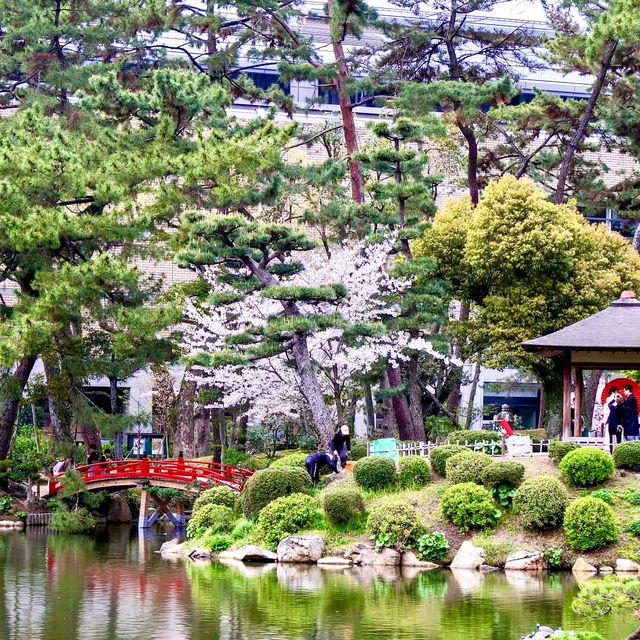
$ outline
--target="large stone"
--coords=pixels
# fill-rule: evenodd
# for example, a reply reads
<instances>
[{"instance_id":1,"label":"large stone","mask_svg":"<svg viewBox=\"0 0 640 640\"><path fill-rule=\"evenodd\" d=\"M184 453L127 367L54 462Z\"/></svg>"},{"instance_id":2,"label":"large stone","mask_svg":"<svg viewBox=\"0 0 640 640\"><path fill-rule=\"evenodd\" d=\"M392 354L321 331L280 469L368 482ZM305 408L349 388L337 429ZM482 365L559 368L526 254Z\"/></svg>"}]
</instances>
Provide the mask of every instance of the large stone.
<instances>
[{"instance_id":1,"label":"large stone","mask_svg":"<svg viewBox=\"0 0 640 640\"><path fill-rule=\"evenodd\" d=\"M212 558L215 554L210 550L206 548L194 548L189 552L188 557L192 559L208 559Z\"/></svg>"},{"instance_id":2,"label":"large stone","mask_svg":"<svg viewBox=\"0 0 640 640\"><path fill-rule=\"evenodd\" d=\"M223 551L218 555L219 559L224 559L237 560L245 562L273 562L277 561L277 554L268 550L259 547L255 545L246 545L238 548Z\"/></svg>"},{"instance_id":3,"label":"large stone","mask_svg":"<svg viewBox=\"0 0 640 640\"><path fill-rule=\"evenodd\" d=\"M640 565L632 560L624 558L617 558L615 568L616 573L631 572L638 572L640 569Z\"/></svg>"},{"instance_id":4,"label":"large stone","mask_svg":"<svg viewBox=\"0 0 640 640\"><path fill-rule=\"evenodd\" d=\"M417 555L412 551L403 551L401 561L401 566L405 567L414 567L423 569L427 570L440 568L440 565L435 563L419 559Z\"/></svg>"},{"instance_id":5,"label":"large stone","mask_svg":"<svg viewBox=\"0 0 640 640\"><path fill-rule=\"evenodd\" d=\"M121 494L112 494L110 505L107 515L107 522L112 523L127 523L131 521L132 517L131 510L127 501Z\"/></svg>"},{"instance_id":6,"label":"large stone","mask_svg":"<svg viewBox=\"0 0 640 640\"><path fill-rule=\"evenodd\" d=\"M450 565L452 569L477 569L484 564L486 556L485 550L472 544L470 541L464 541Z\"/></svg>"},{"instance_id":7,"label":"large stone","mask_svg":"<svg viewBox=\"0 0 640 640\"><path fill-rule=\"evenodd\" d=\"M584 574L597 573L596 567L587 562L583 557L579 557L574 564L571 571L575 574Z\"/></svg>"},{"instance_id":8,"label":"large stone","mask_svg":"<svg viewBox=\"0 0 640 640\"><path fill-rule=\"evenodd\" d=\"M277 548L277 558L278 562L294 563L315 563L321 558L325 547L325 541L321 536L315 535L293 535L281 540Z\"/></svg>"},{"instance_id":9,"label":"large stone","mask_svg":"<svg viewBox=\"0 0 640 640\"><path fill-rule=\"evenodd\" d=\"M178 538L173 538L167 541L166 541L162 544L160 548L160 553L165 552L172 548L176 547L180 545L180 542Z\"/></svg>"},{"instance_id":10,"label":"large stone","mask_svg":"<svg viewBox=\"0 0 640 640\"><path fill-rule=\"evenodd\" d=\"M351 557L354 563L365 566L374 566L378 567L391 566L396 566L400 565L401 555L397 550L388 547L384 548L379 552L376 552L375 548L371 545L360 543L354 547Z\"/></svg>"},{"instance_id":11,"label":"large stone","mask_svg":"<svg viewBox=\"0 0 640 640\"><path fill-rule=\"evenodd\" d=\"M512 553L507 557L504 569L507 570L536 571L545 570L547 567L543 552L536 551L519 550Z\"/></svg>"}]
</instances>

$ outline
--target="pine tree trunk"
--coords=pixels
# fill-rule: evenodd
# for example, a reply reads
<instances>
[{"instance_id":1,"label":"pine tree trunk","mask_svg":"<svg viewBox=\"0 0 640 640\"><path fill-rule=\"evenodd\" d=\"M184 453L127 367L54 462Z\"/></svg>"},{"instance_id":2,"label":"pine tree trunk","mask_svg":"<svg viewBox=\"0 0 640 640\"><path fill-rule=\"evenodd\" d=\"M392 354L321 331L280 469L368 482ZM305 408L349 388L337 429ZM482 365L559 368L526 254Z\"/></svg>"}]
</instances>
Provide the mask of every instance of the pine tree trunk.
<instances>
[{"instance_id":1,"label":"pine tree trunk","mask_svg":"<svg viewBox=\"0 0 640 640\"><path fill-rule=\"evenodd\" d=\"M424 419L422 405L422 390L420 386L418 377L419 361L418 355L412 355L409 360L407 373L409 392L409 405L413 435L412 440L421 441L425 440Z\"/></svg>"},{"instance_id":2,"label":"pine tree trunk","mask_svg":"<svg viewBox=\"0 0 640 640\"><path fill-rule=\"evenodd\" d=\"M205 408L196 401L197 387L196 381L184 378L176 401L174 443L174 456L178 455L181 450L185 458L201 457L210 453L210 423Z\"/></svg>"},{"instance_id":3,"label":"pine tree trunk","mask_svg":"<svg viewBox=\"0 0 640 640\"><path fill-rule=\"evenodd\" d=\"M366 410L367 419L368 423L367 428L367 435L370 436L372 435L375 427L375 413L372 394L370 382L364 380L363 385L363 392Z\"/></svg>"},{"instance_id":4,"label":"pine tree trunk","mask_svg":"<svg viewBox=\"0 0 640 640\"><path fill-rule=\"evenodd\" d=\"M595 405L599 403L599 400L597 394L601 377L603 372L602 370L592 370L585 373L584 408L584 416L587 427L591 430L598 426L593 424L593 420Z\"/></svg>"},{"instance_id":5,"label":"pine tree trunk","mask_svg":"<svg viewBox=\"0 0 640 640\"><path fill-rule=\"evenodd\" d=\"M380 432L383 437L393 437L396 433L393 408L391 398L385 396L382 402L382 414L380 424ZM382 376L381 383L381 387L383 391L387 391L390 387L388 379L388 368Z\"/></svg>"},{"instance_id":6,"label":"pine tree trunk","mask_svg":"<svg viewBox=\"0 0 640 640\"><path fill-rule=\"evenodd\" d=\"M112 416L118 414L118 393L117 378L114 376L109 376L110 400L110 412ZM114 450L113 454L115 460L119 460L123 458L122 451L122 432L118 432L114 434Z\"/></svg>"},{"instance_id":7,"label":"pine tree trunk","mask_svg":"<svg viewBox=\"0 0 640 640\"><path fill-rule=\"evenodd\" d=\"M6 390L0 405L0 459L6 459L9 454L11 440L14 429L22 394L26 385L36 360L34 356L30 356L22 359L18 364L15 371L11 374L5 376L4 385Z\"/></svg>"},{"instance_id":8,"label":"pine tree trunk","mask_svg":"<svg viewBox=\"0 0 640 640\"><path fill-rule=\"evenodd\" d=\"M402 440L409 440L413 439L413 432L410 412L407 400L404 395L392 395L392 404L398 432L398 437ZM387 370L387 374L389 385L391 389L400 389L403 385L400 368L388 366Z\"/></svg>"},{"instance_id":9,"label":"pine tree trunk","mask_svg":"<svg viewBox=\"0 0 640 640\"><path fill-rule=\"evenodd\" d=\"M482 364L479 357L475 364L467 409L465 420L465 429L471 429L472 425L475 400Z\"/></svg>"},{"instance_id":10,"label":"pine tree trunk","mask_svg":"<svg viewBox=\"0 0 640 640\"><path fill-rule=\"evenodd\" d=\"M72 424L73 411L71 402L72 390L69 385L63 379L63 375L57 363L52 359L48 357L43 357L43 362L46 379L48 405L51 423L54 439L60 442L74 442L74 434Z\"/></svg>"}]
</instances>

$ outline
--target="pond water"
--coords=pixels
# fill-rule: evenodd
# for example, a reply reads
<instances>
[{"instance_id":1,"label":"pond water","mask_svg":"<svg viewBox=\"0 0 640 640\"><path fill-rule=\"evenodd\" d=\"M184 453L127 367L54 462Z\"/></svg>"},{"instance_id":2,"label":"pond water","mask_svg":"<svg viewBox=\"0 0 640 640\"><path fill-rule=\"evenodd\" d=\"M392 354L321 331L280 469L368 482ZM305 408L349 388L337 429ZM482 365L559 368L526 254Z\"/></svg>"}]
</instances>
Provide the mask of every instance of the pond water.
<instances>
[{"instance_id":1,"label":"pond water","mask_svg":"<svg viewBox=\"0 0 640 640\"><path fill-rule=\"evenodd\" d=\"M233 565L163 560L156 552L164 537L138 539L135 528L121 526L102 531L95 537L52 535L31 528L27 533L0 536L0 640L128 640L146 639L196 640L252 640L275 639L298 640L517 640L537 622L567 628L598 630L608 640L621 640L637 626L630 617L611 617L595 622L574 615L569 605L578 587L569 573L551 574L542 579L523 574L430 572L360 569L326 571L313 566Z\"/></svg>"}]
</instances>

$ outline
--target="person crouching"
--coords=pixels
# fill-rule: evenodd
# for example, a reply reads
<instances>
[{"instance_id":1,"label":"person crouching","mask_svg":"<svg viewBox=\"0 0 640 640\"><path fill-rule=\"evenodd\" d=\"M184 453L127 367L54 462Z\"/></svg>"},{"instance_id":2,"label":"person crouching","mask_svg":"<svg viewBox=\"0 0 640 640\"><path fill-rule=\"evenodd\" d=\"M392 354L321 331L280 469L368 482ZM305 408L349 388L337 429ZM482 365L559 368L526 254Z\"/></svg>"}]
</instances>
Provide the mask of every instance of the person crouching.
<instances>
[{"instance_id":1,"label":"person crouching","mask_svg":"<svg viewBox=\"0 0 640 640\"><path fill-rule=\"evenodd\" d=\"M338 458L325 453L316 452L309 455L305 461L305 466L311 478L314 487L318 484L320 477L321 470L327 465L334 473L338 473L337 465L338 461Z\"/></svg>"}]
</instances>

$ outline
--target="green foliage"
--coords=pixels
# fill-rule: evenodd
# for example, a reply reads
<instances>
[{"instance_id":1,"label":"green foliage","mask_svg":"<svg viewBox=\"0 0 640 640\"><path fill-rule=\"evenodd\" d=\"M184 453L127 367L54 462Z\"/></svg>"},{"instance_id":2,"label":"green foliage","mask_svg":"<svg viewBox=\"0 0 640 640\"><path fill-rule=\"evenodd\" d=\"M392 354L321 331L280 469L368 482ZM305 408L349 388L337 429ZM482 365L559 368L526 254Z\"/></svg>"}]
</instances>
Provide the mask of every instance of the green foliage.
<instances>
[{"instance_id":1,"label":"green foliage","mask_svg":"<svg viewBox=\"0 0 640 640\"><path fill-rule=\"evenodd\" d=\"M250 518L255 519L263 508L276 498L294 493L309 493L311 489L311 481L307 472L296 467L283 467L285 468L267 469L259 471L249 478L241 495L241 503L244 514Z\"/></svg>"},{"instance_id":2,"label":"green foliage","mask_svg":"<svg viewBox=\"0 0 640 640\"><path fill-rule=\"evenodd\" d=\"M566 441L562 441L557 439L553 439L548 446L549 457L558 463L569 453L580 448L580 446L576 442Z\"/></svg>"},{"instance_id":3,"label":"green foliage","mask_svg":"<svg viewBox=\"0 0 640 640\"><path fill-rule=\"evenodd\" d=\"M428 439L433 441L437 438L446 438L454 429L454 425L450 418L439 416L430 415L425 418L425 431Z\"/></svg>"},{"instance_id":4,"label":"green foliage","mask_svg":"<svg viewBox=\"0 0 640 640\"><path fill-rule=\"evenodd\" d=\"M591 618L599 618L611 613L630 613L638 609L640 605L640 579L632 577L607 576L600 580L592 580L581 583L578 595L572 602L572 609L580 615Z\"/></svg>"},{"instance_id":5,"label":"green foliage","mask_svg":"<svg viewBox=\"0 0 640 640\"><path fill-rule=\"evenodd\" d=\"M359 460L362 458L366 457L367 453L367 446L366 442L357 441L353 444L351 450L350 454L350 458L355 461Z\"/></svg>"},{"instance_id":6,"label":"green foliage","mask_svg":"<svg viewBox=\"0 0 640 640\"><path fill-rule=\"evenodd\" d=\"M631 533L636 536L640 538L640 520L634 520L634 521L628 524L624 527L624 531L627 532Z\"/></svg>"},{"instance_id":7,"label":"green foliage","mask_svg":"<svg viewBox=\"0 0 640 640\"><path fill-rule=\"evenodd\" d=\"M218 485L205 490L198 495L193 505L193 511L194 513L200 510L205 504L216 504L225 506L232 509L236 509L236 504L239 494L228 487L224 485Z\"/></svg>"},{"instance_id":8,"label":"green foliage","mask_svg":"<svg viewBox=\"0 0 640 640\"><path fill-rule=\"evenodd\" d=\"M277 498L263 508L258 517L258 526L263 535L268 548L275 549L280 541L286 537L314 527L318 526L321 520L321 515L316 500L307 494L298 493Z\"/></svg>"},{"instance_id":9,"label":"green foliage","mask_svg":"<svg viewBox=\"0 0 640 640\"><path fill-rule=\"evenodd\" d=\"M498 502L504 507L509 507L511 506L517 490L516 488L510 485L500 485L492 488L493 495L497 502Z\"/></svg>"},{"instance_id":10,"label":"green foliage","mask_svg":"<svg viewBox=\"0 0 640 640\"><path fill-rule=\"evenodd\" d=\"M519 514L522 525L528 529L552 529L558 527L562 522L569 499L567 491L560 481L551 476L538 476L526 479L517 490L513 502L514 511Z\"/></svg>"},{"instance_id":11,"label":"green foliage","mask_svg":"<svg viewBox=\"0 0 640 640\"><path fill-rule=\"evenodd\" d=\"M233 540L229 535L217 533L210 533L208 530L199 542L200 546L207 548L216 553L226 550L233 544Z\"/></svg>"},{"instance_id":12,"label":"green foliage","mask_svg":"<svg viewBox=\"0 0 640 640\"><path fill-rule=\"evenodd\" d=\"M603 482L613 475L615 469L612 457L600 449L592 447L581 447L580 449L570 452L564 457L560 463L560 469L564 478L572 485L585 487L599 484Z\"/></svg>"},{"instance_id":13,"label":"green foliage","mask_svg":"<svg viewBox=\"0 0 640 640\"><path fill-rule=\"evenodd\" d=\"M151 486L146 489L150 494L155 496L169 505L174 506L179 503L186 505L190 505L193 499L191 494L187 491L178 489Z\"/></svg>"},{"instance_id":14,"label":"green foliage","mask_svg":"<svg viewBox=\"0 0 640 640\"><path fill-rule=\"evenodd\" d=\"M549 568L554 568L559 567L562 560L563 551L562 547L554 546L555 547L550 547L545 550L544 555L546 561Z\"/></svg>"},{"instance_id":15,"label":"green foliage","mask_svg":"<svg viewBox=\"0 0 640 640\"><path fill-rule=\"evenodd\" d=\"M82 508L72 511L61 509L56 510L53 515L48 526L50 529L64 533L84 533L91 530L96 524L95 520L88 510Z\"/></svg>"},{"instance_id":16,"label":"green foliage","mask_svg":"<svg viewBox=\"0 0 640 640\"><path fill-rule=\"evenodd\" d=\"M202 536L207 531L214 533L229 533L232 527L236 517L232 509L223 505L215 504L204 504L198 511L194 511L187 525L186 532L188 538L194 538Z\"/></svg>"},{"instance_id":17,"label":"green foliage","mask_svg":"<svg viewBox=\"0 0 640 640\"><path fill-rule=\"evenodd\" d=\"M231 532L231 537L235 540L244 538L250 535L255 528L255 524L249 520L244 518L240 518L236 523L233 528Z\"/></svg>"},{"instance_id":18,"label":"green foliage","mask_svg":"<svg viewBox=\"0 0 640 640\"><path fill-rule=\"evenodd\" d=\"M518 487L524 478L525 468L523 464L515 461L501 461L499 462L493 462L485 467L482 473L482 483L486 486L495 488L506 485L513 487Z\"/></svg>"},{"instance_id":19,"label":"green foliage","mask_svg":"<svg viewBox=\"0 0 640 640\"><path fill-rule=\"evenodd\" d=\"M590 631L555 631L549 638L549 640L606 640L599 633Z\"/></svg>"},{"instance_id":20,"label":"green foliage","mask_svg":"<svg viewBox=\"0 0 640 640\"><path fill-rule=\"evenodd\" d=\"M400 458L398 464L398 482L400 486L404 488L417 487L421 487L427 484L430 480L431 476L431 472L429 464L426 459L419 456L407 456Z\"/></svg>"},{"instance_id":21,"label":"green foliage","mask_svg":"<svg viewBox=\"0 0 640 640\"><path fill-rule=\"evenodd\" d=\"M223 452L222 460L223 464L242 467L251 457L248 453L239 449L231 448L226 448Z\"/></svg>"},{"instance_id":22,"label":"green foliage","mask_svg":"<svg viewBox=\"0 0 640 640\"><path fill-rule=\"evenodd\" d=\"M600 499L609 504L612 504L616 495L614 490L603 488L593 491L591 494L592 497Z\"/></svg>"},{"instance_id":23,"label":"green foliage","mask_svg":"<svg viewBox=\"0 0 640 640\"><path fill-rule=\"evenodd\" d=\"M454 524L458 525L465 532L471 529L482 529L494 527L502 513L497 508L490 492L485 488L480 486L473 482L468 482L451 486L444 493L442 499L442 511L445 518Z\"/></svg>"},{"instance_id":24,"label":"green foliage","mask_svg":"<svg viewBox=\"0 0 640 640\"><path fill-rule=\"evenodd\" d=\"M498 432L489 430L458 430L449 433L448 438L451 443L473 445L477 443L494 442L502 443L502 437Z\"/></svg>"},{"instance_id":25,"label":"green foliage","mask_svg":"<svg viewBox=\"0 0 640 640\"><path fill-rule=\"evenodd\" d=\"M379 490L388 488L394 486L396 482L396 468L394 462L389 458L378 456L369 456L359 460L354 467L354 478L357 484L361 487L368 490Z\"/></svg>"},{"instance_id":26,"label":"green foliage","mask_svg":"<svg viewBox=\"0 0 640 640\"><path fill-rule=\"evenodd\" d=\"M4 514L10 512L13 506L13 498L9 495L5 495L0 497L0 514Z\"/></svg>"},{"instance_id":27,"label":"green foliage","mask_svg":"<svg viewBox=\"0 0 640 640\"><path fill-rule=\"evenodd\" d=\"M294 453L280 457L273 461L269 466L271 468L294 467L305 469L305 461L309 454L302 452L298 453Z\"/></svg>"},{"instance_id":28,"label":"green foliage","mask_svg":"<svg viewBox=\"0 0 640 640\"><path fill-rule=\"evenodd\" d=\"M632 505L640 505L640 491L632 487L627 487L624 491L622 495L623 500L627 502Z\"/></svg>"},{"instance_id":29,"label":"green foliage","mask_svg":"<svg viewBox=\"0 0 640 640\"><path fill-rule=\"evenodd\" d=\"M400 503L385 503L375 506L370 512L367 523L367 530L376 541L384 539L385 543L383 546L394 546L401 549L413 546L424 531L420 518L415 508L408 503L402 502Z\"/></svg>"},{"instance_id":30,"label":"green foliage","mask_svg":"<svg viewBox=\"0 0 640 640\"><path fill-rule=\"evenodd\" d=\"M438 532L432 532L421 536L417 539L416 544L417 554L421 559L436 562L443 559L448 553L450 546L444 533Z\"/></svg>"},{"instance_id":31,"label":"green foliage","mask_svg":"<svg viewBox=\"0 0 640 640\"><path fill-rule=\"evenodd\" d=\"M446 461L451 457L462 452L468 452L471 450L466 447L459 445L443 445L435 448L430 451L430 460L432 468L441 476L445 476L446 470Z\"/></svg>"},{"instance_id":32,"label":"green foliage","mask_svg":"<svg viewBox=\"0 0 640 640\"><path fill-rule=\"evenodd\" d=\"M570 547L579 551L586 551L603 547L616 540L618 536L615 515L611 507L598 498L584 497L572 501L566 509L563 526Z\"/></svg>"},{"instance_id":33,"label":"green foliage","mask_svg":"<svg viewBox=\"0 0 640 640\"><path fill-rule=\"evenodd\" d=\"M361 516L365 510L364 500L362 494L356 489L345 487L337 487L326 492L323 497L323 507L328 520L334 524L345 524L352 520Z\"/></svg>"},{"instance_id":34,"label":"green foliage","mask_svg":"<svg viewBox=\"0 0 640 640\"><path fill-rule=\"evenodd\" d=\"M616 467L626 469L633 471L640 471L640 441L625 441L615 446L613 452L613 460Z\"/></svg>"},{"instance_id":35,"label":"green foliage","mask_svg":"<svg viewBox=\"0 0 640 640\"><path fill-rule=\"evenodd\" d=\"M487 454L475 452L461 452L447 459L445 466L447 480L455 484L474 482L481 485L484 471L493 462L491 457Z\"/></svg>"}]
</instances>

